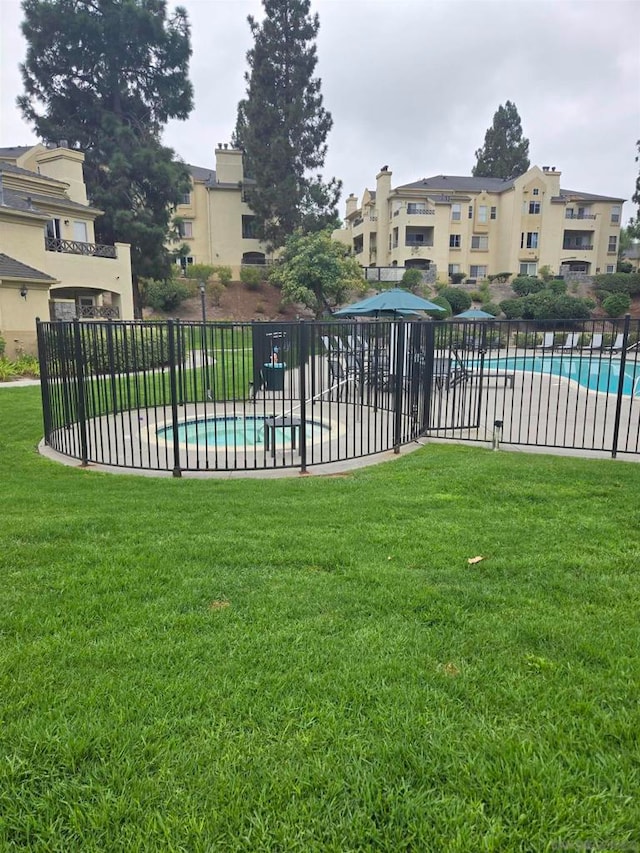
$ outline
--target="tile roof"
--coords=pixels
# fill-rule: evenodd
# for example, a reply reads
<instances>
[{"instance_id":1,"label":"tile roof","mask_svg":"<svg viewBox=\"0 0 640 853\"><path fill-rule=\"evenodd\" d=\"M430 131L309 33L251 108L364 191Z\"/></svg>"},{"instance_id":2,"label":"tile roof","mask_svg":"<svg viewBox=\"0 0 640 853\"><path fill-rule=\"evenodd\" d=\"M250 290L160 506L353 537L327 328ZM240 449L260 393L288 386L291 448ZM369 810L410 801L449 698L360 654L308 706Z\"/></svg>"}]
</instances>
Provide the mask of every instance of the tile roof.
<instances>
[{"instance_id":1,"label":"tile roof","mask_svg":"<svg viewBox=\"0 0 640 853\"><path fill-rule=\"evenodd\" d=\"M495 193L503 192L512 188L514 183L514 179L486 178L467 176L438 175L400 186L396 189L417 189L441 192L480 192L484 190Z\"/></svg>"},{"instance_id":2,"label":"tile roof","mask_svg":"<svg viewBox=\"0 0 640 853\"><path fill-rule=\"evenodd\" d=\"M4 172L42 179L62 187L67 187L66 183L39 173L24 169L0 158L0 172Z\"/></svg>"},{"instance_id":3,"label":"tile roof","mask_svg":"<svg viewBox=\"0 0 640 853\"><path fill-rule=\"evenodd\" d=\"M22 155L35 146L14 146L12 147L0 147L0 159L18 157Z\"/></svg>"},{"instance_id":4,"label":"tile roof","mask_svg":"<svg viewBox=\"0 0 640 853\"><path fill-rule=\"evenodd\" d=\"M0 278L11 278L49 282L54 282L58 280L43 272L14 259L4 253L0 253Z\"/></svg>"},{"instance_id":5,"label":"tile roof","mask_svg":"<svg viewBox=\"0 0 640 853\"><path fill-rule=\"evenodd\" d=\"M214 169L188 165L188 167L194 180L202 181L210 185L215 184L216 180L216 174Z\"/></svg>"},{"instance_id":6,"label":"tile roof","mask_svg":"<svg viewBox=\"0 0 640 853\"><path fill-rule=\"evenodd\" d=\"M587 193L580 191L575 191L561 188L560 191L562 197L570 197L582 199L588 201L616 201L623 202L625 199L609 196L605 196Z\"/></svg>"}]
</instances>

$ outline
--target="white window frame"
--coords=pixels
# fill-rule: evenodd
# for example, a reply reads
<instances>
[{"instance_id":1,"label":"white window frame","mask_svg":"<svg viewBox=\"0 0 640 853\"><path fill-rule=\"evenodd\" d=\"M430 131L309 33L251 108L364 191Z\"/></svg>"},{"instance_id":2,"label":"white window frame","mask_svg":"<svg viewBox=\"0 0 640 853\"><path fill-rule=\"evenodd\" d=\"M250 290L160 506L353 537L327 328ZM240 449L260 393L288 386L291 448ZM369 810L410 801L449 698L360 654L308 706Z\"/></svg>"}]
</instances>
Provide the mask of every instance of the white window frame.
<instances>
[{"instance_id":1,"label":"white window frame","mask_svg":"<svg viewBox=\"0 0 640 853\"><path fill-rule=\"evenodd\" d=\"M615 269L616 269L615 265L611 264L610 264L606 266L606 273L608 274L615 273Z\"/></svg>"},{"instance_id":2,"label":"white window frame","mask_svg":"<svg viewBox=\"0 0 640 853\"><path fill-rule=\"evenodd\" d=\"M490 211L490 219L493 220L497 220L497 206L491 206Z\"/></svg>"},{"instance_id":3,"label":"white window frame","mask_svg":"<svg viewBox=\"0 0 640 853\"><path fill-rule=\"evenodd\" d=\"M614 205L611 209L611 215L610 219L611 223L616 224L620 222L621 210L621 205Z\"/></svg>"},{"instance_id":4,"label":"white window frame","mask_svg":"<svg viewBox=\"0 0 640 853\"><path fill-rule=\"evenodd\" d=\"M193 220L184 220L179 223L179 234L182 239L193 239Z\"/></svg>"},{"instance_id":5,"label":"white window frame","mask_svg":"<svg viewBox=\"0 0 640 853\"><path fill-rule=\"evenodd\" d=\"M534 188L532 191L533 196L539 196L539 188Z\"/></svg>"},{"instance_id":6,"label":"white window frame","mask_svg":"<svg viewBox=\"0 0 640 853\"><path fill-rule=\"evenodd\" d=\"M88 231L87 224L85 221L73 220L73 240L76 242L80 242L84 243L88 242Z\"/></svg>"},{"instance_id":7,"label":"white window frame","mask_svg":"<svg viewBox=\"0 0 640 853\"><path fill-rule=\"evenodd\" d=\"M181 201L179 203L180 205L187 206L191 205L191 192L186 192L188 193L184 193L181 197Z\"/></svg>"},{"instance_id":8,"label":"white window frame","mask_svg":"<svg viewBox=\"0 0 640 853\"><path fill-rule=\"evenodd\" d=\"M539 201L530 201L528 211L529 215L539 215L541 211L541 206Z\"/></svg>"},{"instance_id":9,"label":"white window frame","mask_svg":"<svg viewBox=\"0 0 640 853\"><path fill-rule=\"evenodd\" d=\"M461 205L457 203L453 203L451 207L451 221L461 221Z\"/></svg>"},{"instance_id":10,"label":"white window frame","mask_svg":"<svg viewBox=\"0 0 640 853\"><path fill-rule=\"evenodd\" d=\"M521 232L521 249L539 249L539 232Z\"/></svg>"},{"instance_id":11,"label":"white window frame","mask_svg":"<svg viewBox=\"0 0 640 853\"><path fill-rule=\"evenodd\" d=\"M449 276L460 273L462 271L461 269L461 265L459 264L449 264L448 267L448 274Z\"/></svg>"},{"instance_id":12,"label":"white window frame","mask_svg":"<svg viewBox=\"0 0 640 853\"><path fill-rule=\"evenodd\" d=\"M477 209L477 219L478 223L482 224L486 224L488 220L488 205L479 205Z\"/></svg>"},{"instance_id":13,"label":"white window frame","mask_svg":"<svg viewBox=\"0 0 640 853\"><path fill-rule=\"evenodd\" d=\"M610 235L608 239L608 246L607 253L616 253L618 249L618 241L616 235Z\"/></svg>"},{"instance_id":14,"label":"white window frame","mask_svg":"<svg viewBox=\"0 0 640 853\"><path fill-rule=\"evenodd\" d=\"M488 251L489 248L488 243L488 235L472 235L471 240L471 249L484 251Z\"/></svg>"},{"instance_id":15,"label":"white window frame","mask_svg":"<svg viewBox=\"0 0 640 853\"><path fill-rule=\"evenodd\" d=\"M537 276L537 272L538 268L537 262L521 262L519 266L519 275L524 276Z\"/></svg>"},{"instance_id":16,"label":"white window frame","mask_svg":"<svg viewBox=\"0 0 640 853\"><path fill-rule=\"evenodd\" d=\"M461 248L461 234L449 234L449 248L457 249Z\"/></svg>"}]
</instances>

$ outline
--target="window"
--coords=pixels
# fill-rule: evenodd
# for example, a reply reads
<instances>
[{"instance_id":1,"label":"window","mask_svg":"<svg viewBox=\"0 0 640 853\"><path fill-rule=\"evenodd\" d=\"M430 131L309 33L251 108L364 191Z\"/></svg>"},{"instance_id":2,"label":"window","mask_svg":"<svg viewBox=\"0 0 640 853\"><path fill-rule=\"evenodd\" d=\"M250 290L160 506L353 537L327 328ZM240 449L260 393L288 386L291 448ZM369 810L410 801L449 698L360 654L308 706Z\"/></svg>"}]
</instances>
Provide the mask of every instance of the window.
<instances>
[{"instance_id":1,"label":"window","mask_svg":"<svg viewBox=\"0 0 640 853\"><path fill-rule=\"evenodd\" d=\"M493 206L492 206L490 210L490 219L492 220L496 220L497 218L497 207Z\"/></svg>"},{"instance_id":2,"label":"window","mask_svg":"<svg viewBox=\"0 0 640 853\"><path fill-rule=\"evenodd\" d=\"M615 271L615 265L610 264L612 265L606 265L606 273L609 274L614 273Z\"/></svg>"},{"instance_id":3,"label":"window","mask_svg":"<svg viewBox=\"0 0 640 853\"><path fill-rule=\"evenodd\" d=\"M191 203L191 193L189 192L182 195L179 204L184 205L190 205Z\"/></svg>"},{"instance_id":4,"label":"window","mask_svg":"<svg viewBox=\"0 0 640 853\"><path fill-rule=\"evenodd\" d=\"M87 242L87 226L86 222L80 221L73 221L73 240L79 242Z\"/></svg>"},{"instance_id":5,"label":"window","mask_svg":"<svg viewBox=\"0 0 640 853\"><path fill-rule=\"evenodd\" d=\"M426 214L427 208L425 204L419 203L407 203L407 214Z\"/></svg>"},{"instance_id":6,"label":"window","mask_svg":"<svg viewBox=\"0 0 640 853\"><path fill-rule=\"evenodd\" d=\"M520 263L519 268L519 275L528 276L537 276L537 263Z\"/></svg>"},{"instance_id":7,"label":"window","mask_svg":"<svg viewBox=\"0 0 640 853\"><path fill-rule=\"evenodd\" d=\"M612 206L611 211L611 223L619 223L620 221L621 210L621 206L617 205L616 206Z\"/></svg>"},{"instance_id":8,"label":"window","mask_svg":"<svg viewBox=\"0 0 640 853\"><path fill-rule=\"evenodd\" d=\"M52 239L61 239L60 219L52 219L47 222L45 227L45 231L47 238Z\"/></svg>"},{"instance_id":9,"label":"window","mask_svg":"<svg viewBox=\"0 0 640 853\"><path fill-rule=\"evenodd\" d=\"M473 205L469 205L468 208L468 218L471 219L473 218Z\"/></svg>"},{"instance_id":10,"label":"window","mask_svg":"<svg viewBox=\"0 0 640 853\"><path fill-rule=\"evenodd\" d=\"M530 203L529 201L529 206L528 210L529 214L540 214L540 202L536 201L531 201Z\"/></svg>"},{"instance_id":11,"label":"window","mask_svg":"<svg viewBox=\"0 0 640 853\"><path fill-rule=\"evenodd\" d=\"M608 250L607 248L608 253L613 253L617 252L617 236L613 235L609 237L608 244Z\"/></svg>"},{"instance_id":12,"label":"window","mask_svg":"<svg viewBox=\"0 0 640 853\"><path fill-rule=\"evenodd\" d=\"M182 221L178 223L178 232L180 237L189 239L193 237L193 225L192 221Z\"/></svg>"},{"instance_id":13,"label":"window","mask_svg":"<svg viewBox=\"0 0 640 853\"><path fill-rule=\"evenodd\" d=\"M487 274L487 265L470 265L470 277L474 279L485 278Z\"/></svg>"},{"instance_id":14,"label":"window","mask_svg":"<svg viewBox=\"0 0 640 853\"><path fill-rule=\"evenodd\" d=\"M532 191L533 196L538 196L539 194L539 188L534 188Z\"/></svg>"},{"instance_id":15,"label":"window","mask_svg":"<svg viewBox=\"0 0 640 853\"><path fill-rule=\"evenodd\" d=\"M184 271L187 266L194 264L194 258L191 256L184 256L176 258L176 264L180 266Z\"/></svg>"},{"instance_id":16,"label":"window","mask_svg":"<svg viewBox=\"0 0 640 853\"><path fill-rule=\"evenodd\" d=\"M521 232L521 249L527 248L528 249L538 249L538 232Z\"/></svg>"},{"instance_id":17,"label":"window","mask_svg":"<svg viewBox=\"0 0 640 853\"><path fill-rule=\"evenodd\" d=\"M485 251L488 250L488 236L474 235L471 239L471 248Z\"/></svg>"},{"instance_id":18,"label":"window","mask_svg":"<svg viewBox=\"0 0 640 853\"><path fill-rule=\"evenodd\" d=\"M478 205L478 223L483 224L487 222L487 205Z\"/></svg>"},{"instance_id":19,"label":"window","mask_svg":"<svg viewBox=\"0 0 640 853\"><path fill-rule=\"evenodd\" d=\"M256 239L256 217L252 215L242 215L242 239Z\"/></svg>"},{"instance_id":20,"label":"window","mask_svg":"<svg viewBox=\"0 0 640 853\"><path fill-rule=\"evenodd\" d=\"M449 264L448 267L448 275L450 276L454 274L459 274L461 271L461 265L459 264Z\"/></svg>"},{"instance_id":21,"label":"window","mask_svg":"<svg viewBox=\"0 0 640 853\"><path fill-rule=\"evenodd\" d=\"M461 248L461 235L457 234L450 234L449 241L449 248Z\"/></svg>"},{"instance_id":22,"label":"window","mask_svg":"<svg viewBox=\"0 0 640 853\"><path fill-rule=\"evenodd\" d=\"M454 221L460 221L461 217L461 205L454 203L451 207L451 219Z\"/></svg>"}]
</instances>

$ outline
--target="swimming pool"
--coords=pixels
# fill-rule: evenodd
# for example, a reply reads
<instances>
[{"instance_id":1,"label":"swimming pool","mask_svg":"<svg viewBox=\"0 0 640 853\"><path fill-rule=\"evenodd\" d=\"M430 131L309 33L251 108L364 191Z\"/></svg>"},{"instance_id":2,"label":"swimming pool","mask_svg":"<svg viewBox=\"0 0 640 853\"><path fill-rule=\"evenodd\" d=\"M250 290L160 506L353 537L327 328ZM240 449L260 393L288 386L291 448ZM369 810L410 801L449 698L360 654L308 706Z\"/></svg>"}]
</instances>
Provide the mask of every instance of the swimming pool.
<instances>
[{"instance_id":1,"label":"swimming pool","mask_svg":"<svg viewBox=\"0 0 640 853\"><path fill-rule=\"evenodd\" d=\"M620 376L620 361L606 358L600 359L592 355L574 353L559 357L546 354L520 357L485 359L484 370L517 371L550 375L571 379L589 390L607 393L617 393ZM640 397L640 362L627 362L624 370L622 394L626 396Z\"/></svg>"},{"instance_id":2,"label":"swimming pool","mask_svg":"<svg viewBox=\"0 0 640 853\"><path fill-rule=\"evenodd\" d=\"M227 416L202 418L186 421L178 426L178 439L181 444L197 447L214 447L253 448L265 445L265 416ZM328 435L330 427L314 421L307 421L305 425L306 440L317 441ZM275 446L283 446L291 443L292 431L290 427L279 427L275 425ZM157 429L157 438L168 442L173 440L173 429L170 425Z\"/></svg>"}]
</instances>

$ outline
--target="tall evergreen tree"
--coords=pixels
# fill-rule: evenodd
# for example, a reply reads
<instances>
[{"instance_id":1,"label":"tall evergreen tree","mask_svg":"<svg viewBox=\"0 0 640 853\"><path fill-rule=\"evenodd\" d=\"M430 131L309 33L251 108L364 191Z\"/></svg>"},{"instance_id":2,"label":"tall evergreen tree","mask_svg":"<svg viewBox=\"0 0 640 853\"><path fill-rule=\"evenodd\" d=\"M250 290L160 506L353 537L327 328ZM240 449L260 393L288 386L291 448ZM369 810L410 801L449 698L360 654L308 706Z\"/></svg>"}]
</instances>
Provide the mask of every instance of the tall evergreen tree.
<instances>
[{"instance_id":1,"label":"tall evergreen tree","mask_svg":"<svg viewBox=\"0 0 640 853\"><path fill-rule=\"evenodd\" d=\"M188 66L191 53L189 25L185 9L179 8L168 18L166 0L23 0L24 20L21 27L28 44L26 60L21 67L25 94L18 98L18 106L45 142L63 139L85 153L85 180L90 201L106 213L96 221L96 240L106 243L118 241L131 243L134 301L139 312L138 279L144 276L160 278L168 275L170 259L165 246L171 227L171 212L191 183L187 169L161 141L162 128L170 118L186 119L193 106L193 90L188 78Z\"/></svg>"},{"instance_id":2,"label":"tall evergreen tree","mask_svg":"<svg viewBox=\"0 0 640 853\"><path fill-rule=\"evenodd\" d=\"M632 201L637 207L636 216L631 218L628 224L627 231L630 238L634 240L640 240L640 174L639 172L635 185L635 190L632 196ZM638 153L635 158L636 163L640 162L640 140L638 140L636 144Z\"/></svg>"},{"instance_id":3,"label":"tall evergreen tree","mask_svg":"<svg viewBox=\"0 0 640 853\"><path fill-rule=\"evenodd\" d=\"M507 100L504 106L500 105L494 116L492 125L486 132L484 146L475 152L477 161L471 175L478 177L491 177L511 179L529 170L529 140L523 137L520 117L515 104Z\"/></svg>"},{"instance_id":4,"label":"tall evergreen tree","mask_svg":"<svg viewBox=\"0 0 640 853\"><path fill-rule=\"evenodd\" d=\"M255 184L247 188L250 204L256 216L258 236L273 248L282 246L286 238L298 228L308 231L317 231L337 223L337 206L342 183L334 178L325 184L317 171L323 167L327 149L326 139L333 123L330 113L324 110L320 79L313 76L317 61L315 40L319 27L319 15L310 16L310 0L263 0L265 18L260 24L250 15L248 19L255 45L247 54L249 70L246 74L247 96L240 103L233 143L244 151L245 173L255 179Z\"/></svg>"}]
</instances>

